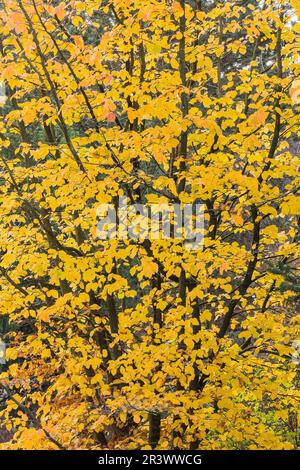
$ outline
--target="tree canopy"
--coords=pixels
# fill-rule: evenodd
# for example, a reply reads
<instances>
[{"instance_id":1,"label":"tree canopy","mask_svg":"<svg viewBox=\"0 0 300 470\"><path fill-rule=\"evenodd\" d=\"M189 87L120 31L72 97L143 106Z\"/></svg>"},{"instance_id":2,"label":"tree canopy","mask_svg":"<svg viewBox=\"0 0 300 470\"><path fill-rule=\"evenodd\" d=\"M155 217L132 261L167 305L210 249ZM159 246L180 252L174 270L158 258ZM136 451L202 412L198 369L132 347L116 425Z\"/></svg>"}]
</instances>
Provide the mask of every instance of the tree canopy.
<instances>
[{"instance_id":1,"label":"tree canopy","mask_svg":"<svg viewBox=\"0 0 300 470\"><path fill-rule=\"evenodd\" d=\"M0 35L0 76L6 96L1 98L0 145L0 333L7 346L6 363L0 367L0 424L9 435L2 447L16 449L293 449L299 446L299 368L297 358L299 331L299 205L300 1L128 0L79 1L5 0L1 2ZM204 245L190 251L183 239L143 237L100 239L97 233L97 210L104 203L116 204L117 197L126 197L131 204L191 204L200 200L204 208Z\"/></svg>"}]
</instances>

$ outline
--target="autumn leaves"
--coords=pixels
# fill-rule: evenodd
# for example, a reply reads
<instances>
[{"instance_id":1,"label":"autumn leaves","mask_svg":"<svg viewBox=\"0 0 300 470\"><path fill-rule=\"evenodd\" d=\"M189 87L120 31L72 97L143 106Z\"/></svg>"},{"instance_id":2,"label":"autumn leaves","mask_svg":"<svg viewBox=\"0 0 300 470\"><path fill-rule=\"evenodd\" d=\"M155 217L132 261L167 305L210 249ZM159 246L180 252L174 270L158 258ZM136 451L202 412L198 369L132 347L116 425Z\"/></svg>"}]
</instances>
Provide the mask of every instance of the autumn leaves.
<instances>
[{"instance_id":1,"label":"autumn leaves","mask_svg":"<svg viewBox=\"0 0 300 470\"><path fill-rule=\"evenodd\" d=\"M7 91L0 124L0 198L1 265L0 316L1 334L7 344L7 365L2 369L0 380L10 389L0 413L0 421L14 432L9 448L164 448L240 449L288 449L296 447L297 435L288 425L296 417L298 394L295 364L291 360L299 327L295 301L299 267L298 259L299 159L295 143L299 127L299 92L298 29L293 20L299 13L299 2L225 2L155 1L69 1L53 5L43 1L5 0L0 25L1 53L0 74ZM99 240L95 228L100 204L114 204L119 197L127 197L130 204L184 205L199 201L204 205L204 245L192 252L173 238L142 240L136 237Z\"/></svg>"}]
</instances>

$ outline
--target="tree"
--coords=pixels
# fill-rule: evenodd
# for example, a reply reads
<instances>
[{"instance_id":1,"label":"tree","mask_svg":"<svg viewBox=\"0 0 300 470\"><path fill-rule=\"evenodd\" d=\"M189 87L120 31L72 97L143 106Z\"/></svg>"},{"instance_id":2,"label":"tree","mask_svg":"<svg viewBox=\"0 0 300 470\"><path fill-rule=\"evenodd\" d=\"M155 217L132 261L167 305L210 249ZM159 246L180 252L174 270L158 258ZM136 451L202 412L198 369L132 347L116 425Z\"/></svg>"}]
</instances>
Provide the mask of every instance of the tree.
<instances>
[{"instance_id":1,"label":"tree","mask_svg":"<svg viewBox=\"0 0 300 470\"><path fill-rule=\"evenodd\" d=\"M298 446L297 421L298 404L296 346L299 329L295 291L286 281L295 285L299 266L299 159L295 145L299 124L299 22L300 1L195 1L121 0L56 2L37 0L5 0L2 4L0 81L5 82L7 95L1 122L1 220L0 297L8 362L0 376L3 397L0 421L13 436L5 448L65 448L290 449ZM131 204L204 204L204 245L191 251L184 239L140 237L98 239L97 210L106 202L117 208L118 198L126 196Z\"/></svg>"}]
</instances>

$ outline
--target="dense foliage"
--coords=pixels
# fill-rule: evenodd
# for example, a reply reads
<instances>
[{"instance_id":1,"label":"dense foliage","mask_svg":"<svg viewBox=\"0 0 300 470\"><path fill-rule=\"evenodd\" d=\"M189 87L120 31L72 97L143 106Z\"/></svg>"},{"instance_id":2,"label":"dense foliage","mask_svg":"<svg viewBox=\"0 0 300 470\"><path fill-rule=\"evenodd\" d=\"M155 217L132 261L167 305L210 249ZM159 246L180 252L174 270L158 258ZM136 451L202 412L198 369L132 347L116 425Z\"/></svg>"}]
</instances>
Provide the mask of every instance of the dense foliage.
<instances>
[{"instance_id":1,"label":"dense foliage","mask_svg":"<svg viewBox=\"0 0 300 470\"><path fill-rule=\"evenodd\" d=\"M170 0L69 0L64 2L40 0L5 0L1 2L0 35L0 76L8 98L2 98L0 129L0 294L1 336L7 347L7 361L0 374L0 424L6 436L3 448L20 449L171 448L184 449L292 449L298 446L297 338L300 330L296 304L299 299L299 143L300 61L299 0L230 1ZM135 237L100 240L96 233L98 205L116 202L117 196L126 196L131 203L154 204L203 202L205 222L204 246L191 251L183 240Z\"/></svg>"}]
</instances>

